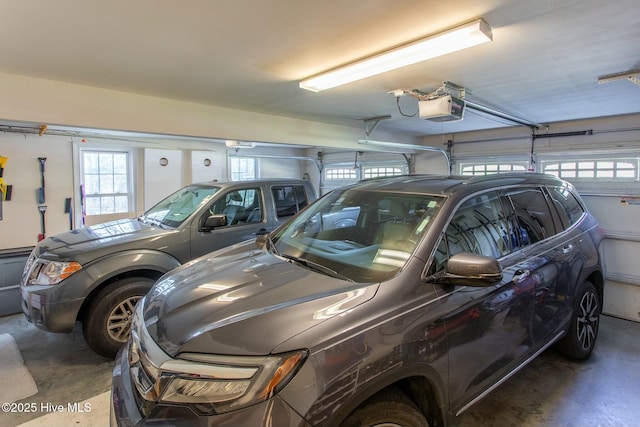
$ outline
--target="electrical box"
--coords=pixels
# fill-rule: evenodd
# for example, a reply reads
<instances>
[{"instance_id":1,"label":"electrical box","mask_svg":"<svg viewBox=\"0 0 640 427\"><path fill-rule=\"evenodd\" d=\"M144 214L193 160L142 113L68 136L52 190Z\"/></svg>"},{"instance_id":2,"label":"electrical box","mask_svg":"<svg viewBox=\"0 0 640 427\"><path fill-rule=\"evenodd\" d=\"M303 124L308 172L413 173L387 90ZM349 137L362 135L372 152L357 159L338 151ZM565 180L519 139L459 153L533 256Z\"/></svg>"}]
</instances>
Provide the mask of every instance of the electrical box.
<instances>
[{"instance_id":1,"label":"electrical box","mask_svg":"<svg viewBox=\"0 0 640 427\"><path fill-rule=\"evenodd\" d=\"M449 121L453 121L462 120L465 107L464 101L447 94L446 96L424 101L419 101L419 118L438 122Z\"/></svg>"}]
</instances>

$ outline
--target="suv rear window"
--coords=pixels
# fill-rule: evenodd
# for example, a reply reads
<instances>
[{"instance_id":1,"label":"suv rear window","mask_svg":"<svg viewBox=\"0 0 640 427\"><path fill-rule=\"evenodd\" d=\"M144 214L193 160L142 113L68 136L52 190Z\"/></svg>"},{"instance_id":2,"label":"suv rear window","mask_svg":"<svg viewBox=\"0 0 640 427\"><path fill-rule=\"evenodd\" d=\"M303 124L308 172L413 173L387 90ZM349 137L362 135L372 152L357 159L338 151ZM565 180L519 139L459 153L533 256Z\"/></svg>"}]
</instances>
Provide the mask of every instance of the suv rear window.
<instances>
[{"instance_id":1,"label":"suv rear window","mask_svg":"<svg viewBox=\"0 0 640 427\"><path fill-rule=\"evenodd\" d=\"M573 193L566 187L556 187L552 188L549 188L549 192L558 212L562 224L565 229L578 222L584 213L584 209L577 200Z\"/></svg>"},{"instance_id":2,"label":"suv rear window","mask_svg":"<svg viewBox=\"0 0 640 427\"><path fill-rule=\"evenodd\" d=\"M540 188L530 188L513 191L507 194L512 203L517 221L520 228L520 246L525 246L543 240L548 237L553 236L556 232L552 217L544 194Z\"/></svg>"}]
</instances>

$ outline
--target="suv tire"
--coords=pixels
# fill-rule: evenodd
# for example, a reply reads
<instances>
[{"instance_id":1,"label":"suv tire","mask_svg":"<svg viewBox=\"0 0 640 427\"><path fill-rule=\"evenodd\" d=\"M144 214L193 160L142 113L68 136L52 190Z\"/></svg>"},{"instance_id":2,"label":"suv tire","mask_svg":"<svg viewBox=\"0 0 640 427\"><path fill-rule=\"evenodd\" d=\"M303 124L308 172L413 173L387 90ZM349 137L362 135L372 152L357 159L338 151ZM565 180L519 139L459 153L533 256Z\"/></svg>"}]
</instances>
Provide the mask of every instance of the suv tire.
<instances>
[{"instance_id":1,"label":"suv tire","mask_svg":"<svg viewBox=\"0 0 640 427\"><path fill-rule=\"evenodd\" d=\"M373 427L377 426L394 427L428 427L429 424L424 415L412 401L402 392L398 389L394 388L390 388L382 391L371 398L353 412L341 423L341 427Z\"/></svg>"},{"instance_id":2,"label":"suv tire","mask_svg":"<svg viewBox=\"0 0 640 427\"><path fill-rule=\"evenodd\" d=\"M588 359L594 348L598 332L599 321L599 317L601 310L599 298L594 285L589 282L585 282L579 288L574 303L573 314L569 329L565 336L558 344L558 350L568 357L579 360L583 360Z\"/></svg>"},{"instance_id":3,"label":"suv tire","mask_svg":"<svg viewBox=\"0 0 640 427\"><path fill-rule=\"evenodd\" d=\"M90 348L95 352L105 357L114 358L117 352L126 342L130 334L130 329L136 303L148 292L155 281L144 277L134 277L115 281L102 290L94 297L89 306L83 321L83 334Z\"/></svg>"}]
</instances>

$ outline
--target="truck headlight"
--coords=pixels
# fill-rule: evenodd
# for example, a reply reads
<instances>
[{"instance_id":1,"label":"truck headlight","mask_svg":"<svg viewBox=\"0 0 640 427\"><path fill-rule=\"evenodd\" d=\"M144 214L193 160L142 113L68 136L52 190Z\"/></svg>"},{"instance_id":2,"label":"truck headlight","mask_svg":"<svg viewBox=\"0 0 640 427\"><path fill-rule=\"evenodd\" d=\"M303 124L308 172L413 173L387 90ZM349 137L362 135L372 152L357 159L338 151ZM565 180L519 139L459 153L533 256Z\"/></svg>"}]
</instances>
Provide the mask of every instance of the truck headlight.
<instances>
[{"instance_id":1,"label":"truck headlight","mask_svg":"<svg viewBox=\"0 0 640 427\"><path fill-rule=\"evenodd\" d=\"M79 263L74 261L68 262L61 262L38 259L31 273L27 284L38 285L54 285L59 283L81 269L83 268Z\"/></svg>"}]
</instances>

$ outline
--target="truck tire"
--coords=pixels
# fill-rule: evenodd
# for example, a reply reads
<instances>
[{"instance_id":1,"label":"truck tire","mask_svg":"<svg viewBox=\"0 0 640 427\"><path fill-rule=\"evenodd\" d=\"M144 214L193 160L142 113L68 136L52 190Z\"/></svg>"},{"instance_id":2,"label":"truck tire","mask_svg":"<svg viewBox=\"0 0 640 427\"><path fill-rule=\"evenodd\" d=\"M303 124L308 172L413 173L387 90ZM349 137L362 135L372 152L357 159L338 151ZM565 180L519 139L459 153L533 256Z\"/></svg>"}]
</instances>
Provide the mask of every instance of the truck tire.
<instances>
[{"instance_id":1,"label":"truck tire","mask_svg":"<svg viewBox=\"0 0 640 427\"><path fill-rule=\"evenodd\" d=\"M91 301L83 320L83 334L90 348L96 353L109 358L114 358L119 349L124 345L130 336L131 325L136 303L149 291L155 280L143 277L132 277L113 282L98 293Z\"/></svg>"}]
</instances>

